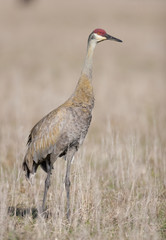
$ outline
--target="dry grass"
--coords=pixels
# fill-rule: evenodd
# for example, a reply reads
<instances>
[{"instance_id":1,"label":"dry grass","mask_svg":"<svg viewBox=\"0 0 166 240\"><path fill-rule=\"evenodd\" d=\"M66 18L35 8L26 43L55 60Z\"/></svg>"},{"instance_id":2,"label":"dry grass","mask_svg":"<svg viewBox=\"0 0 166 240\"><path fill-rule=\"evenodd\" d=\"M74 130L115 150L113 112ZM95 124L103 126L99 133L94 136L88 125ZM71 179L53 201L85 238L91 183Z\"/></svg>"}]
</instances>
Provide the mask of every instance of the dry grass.
<instances>
[{"instance_id":1,"label":"dry grass","mask_svg":"<svg viewBox=\"0 0 166 240\"><path fill-rule=\"evenodd\" d=\"M52 1L35 1L27 6L19 5L19 1L0 1L0 111L0 162L0 239L16 240L21 239L109 239L133 240L148 239L166 239L166 116L165 49L166 37L165 28L166 4L163 0L153 1L108 1L104 0L99 3L93 0L80 2L73 0L63 3ZM30 128L44 115L67 99L73 91L80 73L81 67L85 53L88 34L96 27L103 27L111 34L123 40L123 44L105 42L97 47L95 55L94 68L94 86L96 101L91 128L84 144L77 154L72 168L71 179L72 196L71 205L71 224L67 223L65 217L65 204L66 198L64 186L65 162L60 159L56 161L47 203L50 214L47 219L35 215L35 209L39 207L42 199L45 174L41 169L37 172L33 187L26 182L21 166L25 150L26 141Z\"/></svg>"}]
</instances>

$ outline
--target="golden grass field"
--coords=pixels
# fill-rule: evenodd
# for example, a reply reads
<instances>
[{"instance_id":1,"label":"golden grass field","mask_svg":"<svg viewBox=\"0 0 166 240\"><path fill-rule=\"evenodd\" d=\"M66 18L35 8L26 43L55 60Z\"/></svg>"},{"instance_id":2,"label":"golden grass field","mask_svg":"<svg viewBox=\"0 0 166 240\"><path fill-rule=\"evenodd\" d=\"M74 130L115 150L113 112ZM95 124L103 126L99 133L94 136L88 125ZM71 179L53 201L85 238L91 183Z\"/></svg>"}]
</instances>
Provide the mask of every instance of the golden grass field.
<instances>
[{"instance_id":1,"label":"golden grass field","mask_svg":"<svg viewBox=\"0 0 166 240\"><path fill-rule=\"evenodd\" d=\"M166 53L166 32L165 28L166 16L166 2L161 0L147 0L91 1L86 0L82 1L71 0L67 2L37 0L25 5L15 1L0 1L0 239L17 240L30 240L44 239L53 240L82 239L151 240L166 239ZM105 42L98 45L95 52L94 61L93 82L96 101L91 126L85 142L76 154L71 173L71 223L67 222L65 216L66 194L64 186L64 180L66 165L64 159L58 159L55 164L52 179L52 184L48 192L47 206L50 214L48 218L36 217L36 211L41 205L46 174L39 168L32 186L27 182L21 167L26 148L26 143L29 132L35 123L50 111L60 105L72 94L80 74L86 51L87 38L91 31L98 27L102 27L110 34L123 40L122 44L114 42Z\"/></svg>"}]
</instances>

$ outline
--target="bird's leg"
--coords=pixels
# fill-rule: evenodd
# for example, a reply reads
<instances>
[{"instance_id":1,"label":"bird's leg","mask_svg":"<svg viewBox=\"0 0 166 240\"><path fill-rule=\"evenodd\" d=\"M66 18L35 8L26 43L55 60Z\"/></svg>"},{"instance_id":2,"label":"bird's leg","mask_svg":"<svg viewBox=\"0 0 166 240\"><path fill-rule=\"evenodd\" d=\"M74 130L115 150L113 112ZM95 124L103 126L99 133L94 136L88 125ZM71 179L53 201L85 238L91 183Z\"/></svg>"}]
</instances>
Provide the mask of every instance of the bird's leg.
<instances>
[{"instance_id":1,"label":"bird's leg","mask_svg":"<svg viewBox=\"0 0 166 240\"><path fill-rule=\"evenodd\" d=\"M76 150L75 149L74 147L73 149L69 149L67 153L67 167L66 171L65 184L66 191L67 197L67 211L66 216L67 214L67 220L69 220L70 216L70 168L72 159Z\"/></svg>"},{"instance_id":2,"label":"bird's leg","mask_svg":"<svg viewBox=\"0 0 166 240\"><path fill-rule=\"evenodd\" d=\"M50 186L50 179L52 168L52 164L49 164L49 162L47 159L46 162L47 176L45 182L44 196L43 199L42 208L42 212L46 211L45 210L45 204L48 190Z\"/></svg>"}]
</instances>

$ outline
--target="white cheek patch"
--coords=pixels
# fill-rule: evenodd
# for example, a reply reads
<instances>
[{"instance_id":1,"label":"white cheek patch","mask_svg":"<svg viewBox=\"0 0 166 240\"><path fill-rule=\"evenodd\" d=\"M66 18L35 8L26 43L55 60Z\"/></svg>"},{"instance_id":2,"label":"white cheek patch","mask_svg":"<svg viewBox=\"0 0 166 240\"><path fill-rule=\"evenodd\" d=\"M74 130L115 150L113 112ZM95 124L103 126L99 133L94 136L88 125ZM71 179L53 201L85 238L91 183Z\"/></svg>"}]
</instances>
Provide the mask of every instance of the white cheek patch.
<instances>
[{"instance_id":1,"label":"white cheek patch","mask_svg":"<svg viewBox=\"0 0 166 240\"><path fill-rule=\"evenodd\" d=\"M94 34L94 35L97 41L107 40L106 39L106 37L99 35L95 33Z\"/></svg>"}]
</instances>

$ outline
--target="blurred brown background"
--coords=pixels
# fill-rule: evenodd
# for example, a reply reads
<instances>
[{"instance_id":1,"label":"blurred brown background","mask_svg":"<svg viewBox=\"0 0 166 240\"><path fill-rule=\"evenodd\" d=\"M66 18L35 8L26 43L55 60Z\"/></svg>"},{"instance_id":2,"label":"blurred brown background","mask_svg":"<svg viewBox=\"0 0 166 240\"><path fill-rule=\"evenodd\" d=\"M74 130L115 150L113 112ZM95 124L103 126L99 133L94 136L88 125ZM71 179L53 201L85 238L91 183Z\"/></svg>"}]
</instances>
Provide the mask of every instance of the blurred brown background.
<instances>
[{"instance_id":1,"label":"blurred brown background","mask_svg":"<svg viewBox=\"0 0 166 240\"><path fill-rule=\"evenodd\" d=\"M166 93L165 76L165 55L166 33L165 29L166 13L166 2L161 0L155 1L133 1L129 0L121 1L76 1L72 0L68 2L58 1L47 1L33 0L26 4L21 1L1 1L0 6L0 105L1 113L0 117L1 127L8 124L7 131L10 124L14 131L21 126L26 134L32 125L44 115L67 99L74 89L80 74L86 51L87 38L90 32L98 27L104 28L110 34L123 40L123 44L108 42L97 46L94 59L94 69L93 80L96 99L96 103L94 111L93 126L101 130L101 126L111 117L112 123L117 122L125 127L144 123L144 113L165 115L165 97Z\"/></svg>"}]
</instances>

